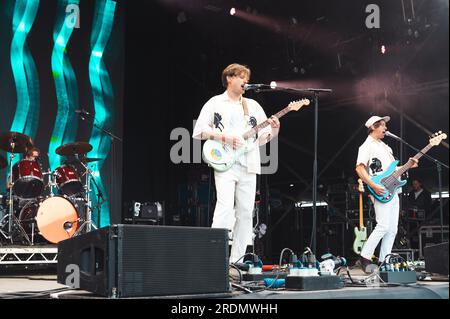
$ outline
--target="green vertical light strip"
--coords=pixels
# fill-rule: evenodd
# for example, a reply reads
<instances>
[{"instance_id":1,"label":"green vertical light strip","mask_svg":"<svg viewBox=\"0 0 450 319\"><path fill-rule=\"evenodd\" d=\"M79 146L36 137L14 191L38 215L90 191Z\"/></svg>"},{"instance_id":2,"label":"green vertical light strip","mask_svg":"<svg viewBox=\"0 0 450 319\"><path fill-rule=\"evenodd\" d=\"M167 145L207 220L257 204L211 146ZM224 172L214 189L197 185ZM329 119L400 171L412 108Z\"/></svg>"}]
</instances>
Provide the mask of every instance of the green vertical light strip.
<instances>
[{"instance_id":1,"label":"green vertical light strip","mask_svg":"<svg viewBox=\"0 0 450 319\"><path fill-rule=\"evenodd\" d=\"M17 103L16 110L10 131L23 133L34 139L36 132L39 119L40 106L39 87L39 81L36 66L26 43L29 32L32 27L35 20L39 4L39 0L16 0L14 8L12 23L13 36L11 44L10 57L11 65L17 93ZM14 162L18 161L20 157L16 156Z\"/></svg>"},{"instance_id":2,"label":"green vertical light strip","mask_svg":"<svg viewBox=\"0 0 450 319\"><path fill-rule=\"evenodd\" d=\"M116 2L111 0L102 0L96 2L96 11L91 38L91 47L92 49L89 64L89 77L93 95L95 114L95 125L106 130L111 130L114 124L113 115L113 91L109 75L105 64L103 58L104 51L110 37L114 20ZM98 129L94 127L91 134L90 143L93 147L93 151L89 153L89 156L106 159L110 150L110 137L106 135ZM103 194L107 194L101 175L101 170L105 160L96 163L91 166L95 180L100 188ZM106 200L101 207L100 225L96 225L102 227L110 224L110 208ZM93 207L97 206L97 197L91 196L93 203ZM91 216L94 222L98 222L98 216ZM109 174L115 174L112 170ZM104 196L107 197L111 196L111 194Z\"/></svg>"},{"instance_id":3,"label":"green vertical light strip","mask_svg":"<svg viewBox=\"0 0 450 319\"><path fill-rule=\"evenodd\" d=\"M67 22L68 16L66 9L68 5L72 4L79 5L79 0L58 0L56 20L53 36L54 44L51 60L53 78L55 83L56 94L58 106L57 111L56 118L49 146L49 162L51 170L56 169L61 163L61 157L55 153L55 150L62 145L74 142L76 137L77 129L77 119L75 109L78 108L78 92L77 83L74 71L67 54L66 48L74 29L73 25Z\"/></svg>"}]
</instances>

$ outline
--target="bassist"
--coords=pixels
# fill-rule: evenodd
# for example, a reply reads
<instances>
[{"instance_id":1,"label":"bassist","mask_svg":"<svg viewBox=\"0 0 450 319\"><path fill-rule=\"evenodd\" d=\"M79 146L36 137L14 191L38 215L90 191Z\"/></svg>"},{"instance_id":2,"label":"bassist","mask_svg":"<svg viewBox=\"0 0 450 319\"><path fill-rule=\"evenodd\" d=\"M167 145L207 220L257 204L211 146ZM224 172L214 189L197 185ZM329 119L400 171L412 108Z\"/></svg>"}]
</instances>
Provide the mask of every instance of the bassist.
<instances>
[{"instance_id":1,"label":"bassist","mask_svg":"<svg viewBox=\"0 0 450 319\"><path fill-rule=\"evenodd\" d=\"M383 173L395 159L391 148L381 140L385 137L387 129L386 123L390 120L389 116L380 117L378 116L371 116L364 125L368 128L368 136L364 143L359 147L358 155L356 165L356 171L359 177L378 195L383 195L385 190L383 186L375 183L370 178ZM361 265L364 272L369 273L374 269L371 259L378 244L381 239L379 262L383 262L386 256L391 253L397 232L399 215L399 198L397 193L389 202L374 201L374 206L377 224L375 228L364 245L361 254ZM414 161L413 167L417 167L417 160L409 159Z\"/></svg>"}]
</instances>

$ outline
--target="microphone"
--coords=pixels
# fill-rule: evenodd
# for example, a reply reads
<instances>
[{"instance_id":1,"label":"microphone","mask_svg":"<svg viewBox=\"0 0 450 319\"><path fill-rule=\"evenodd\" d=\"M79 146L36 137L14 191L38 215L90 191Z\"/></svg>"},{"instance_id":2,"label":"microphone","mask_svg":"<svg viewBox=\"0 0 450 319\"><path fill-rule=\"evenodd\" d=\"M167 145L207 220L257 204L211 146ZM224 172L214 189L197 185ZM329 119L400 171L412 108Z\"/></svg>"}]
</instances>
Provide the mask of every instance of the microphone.
<instances>
[{"instance_id":1,"label":"microphone","mask_svg":"<svg viewBox=\"0 0 450 319\"><path fill-rule=\"evenodd\" d=\"M265 84L246 84L245 83L244 88L245 91L257 89L261 88L265 86Z\"/></svg>"},{"instance_id":2,"label":"microphone","mask_svg":"<svg viewBox=\"0 0 450 319\"><path fill-rule=\"evenodd\" d=\"M74 111L75 113L80 114L90 115L90 113L83 109L78 109Z\"/></svg>"},{"instance_id":3,"label":"microphone","mask_svg":"<svg viewBox=\"0 0 450 319\"><path fill-rule=\"evenodd\" d=\"M392 133L388 131L387 132L386 130L385 135L393 138L397 140L401 140L401 138Z\"/></svg>"}]
</instances>

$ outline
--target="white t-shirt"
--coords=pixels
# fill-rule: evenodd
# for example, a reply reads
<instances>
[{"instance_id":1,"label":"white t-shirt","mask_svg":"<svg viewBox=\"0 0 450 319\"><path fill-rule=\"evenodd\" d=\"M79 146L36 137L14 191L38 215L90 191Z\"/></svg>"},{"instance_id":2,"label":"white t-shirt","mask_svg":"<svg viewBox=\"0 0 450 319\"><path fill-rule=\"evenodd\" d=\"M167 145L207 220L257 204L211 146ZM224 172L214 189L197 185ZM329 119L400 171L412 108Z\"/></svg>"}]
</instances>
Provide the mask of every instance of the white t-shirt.
<instances>
[{"instance_id":1,"label":"white t-shirt","mask_svg":"<svg viewBox=\"0 0 450 319\"><path fill-rule=\"evenodd\" d=\"M395 160L392 149L386 144L380 140L375 139L369 135L363 144L359 148L357 160L356 165L363 164L366 168L366 170L370 176L375 176L380 174L386 170L389 166Z\"/></svg>"},{"instance_id":2,"label":"white t-shirt","mask_svg":"<svg viewBox=\"0 0 450 319\"><path fill-rule=\"evenodd\" d=\"M382 174L390 165L395 160L392 149L386 144L380 140L375 139L369 135L363 144L359 148L356 166L362 164L365 166L366 170L370 176L374 176ZM401 193L401 188L396 192Z\"/></svg>"},{"instance_id":3,"label":"white t-shirt","mask_svg":"<svg viewBox=\"0 0 450 319\"><path fill-rule=\"evenodd\" d=\"M252 99L245 98L248 110L248 119L245 118L242 103L233 101L229 97L226 91L224 93L213 97L204 105L197 120L193 133L193 138L201 139L201 132L213 130L217 132L226 133L230 133L241 136L253 127L267 120L267 116L258 102ZM241 156L237 161L242 165L247 167L247 172L261 174L260 154L259 147L257 146L250 151ZM258 136L271 131L271 126L267 127L259 131Z\"/></svg>"}]
</instances>

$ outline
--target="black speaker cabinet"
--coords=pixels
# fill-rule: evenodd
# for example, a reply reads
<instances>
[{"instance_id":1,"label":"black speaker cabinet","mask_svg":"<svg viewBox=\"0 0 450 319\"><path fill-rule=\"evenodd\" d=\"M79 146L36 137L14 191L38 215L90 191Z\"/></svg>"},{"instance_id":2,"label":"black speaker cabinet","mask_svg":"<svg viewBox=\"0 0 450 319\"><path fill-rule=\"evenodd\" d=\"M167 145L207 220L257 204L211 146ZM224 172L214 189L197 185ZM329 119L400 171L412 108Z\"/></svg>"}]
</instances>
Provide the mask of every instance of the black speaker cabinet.
<instances>
[{"instance_id":1,"label":"black speaker cabinet","mask_svg":"<svg viewBox=\"0 0 450 319\"><path fill-rule=\"evenodd\" d=\"M145 225L120 225L113 225L62 241L58 245L58 261L57 270L59 283L67 285L66 278L74 273L71 269L79 267L79 288L100 295L111 297L135 297L192 294L222 293L229 291L228 270L228 231L224 229L218 229L194 227L153 226Z\"/></svg>"},{"instance_id":2,"label":"black speaker cabinet","mask_svg":"<svg viewBox=\"0 0 450 319\"><path fill-rule=\"evenodd\" d=\"M433 245L428 246L424 248L425 266L427 272L444 275L449 275L449 242Z\"/></svg>"}]
</instances>

